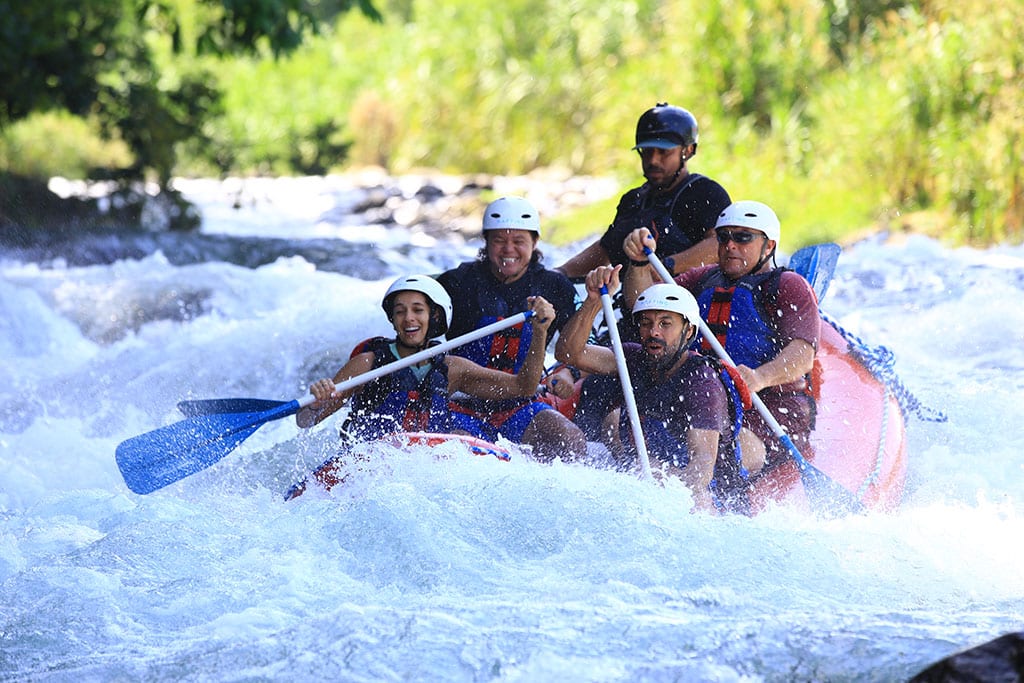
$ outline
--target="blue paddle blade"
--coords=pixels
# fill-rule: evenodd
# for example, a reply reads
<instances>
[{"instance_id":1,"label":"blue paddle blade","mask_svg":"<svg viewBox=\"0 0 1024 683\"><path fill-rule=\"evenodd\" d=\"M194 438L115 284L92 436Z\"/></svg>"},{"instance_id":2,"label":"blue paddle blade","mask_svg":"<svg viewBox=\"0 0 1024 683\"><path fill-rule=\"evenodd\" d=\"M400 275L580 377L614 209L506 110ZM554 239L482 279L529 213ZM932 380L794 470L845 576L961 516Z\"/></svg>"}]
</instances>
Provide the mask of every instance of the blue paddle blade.
<instances>
[{"instance_id":1,"label":"blue paddle blade","mask_svg":"<svg viewBox=\"0 0 1024 683\"><path fill-rule=\"evenodd\" d=\"M202 415L230 413L243 413L262 412L273 409L288 403L287 401L280 401L256 398L220 398L212 399L185 400L178 402L177 407L187 418Z\"/></svg>"},{"instance_id":2,"label":"blue paddle blade","mask_svg":"<svg viewBox=\"0 0 1024 683\"><path fill-rule=\"evenodd\" d=\"M838 259L842 250L838 244L832 243L823 243L802 248L791 256L787 267L802 275L811 285L820 303L824 298L834 274Z\"/></svg>"},{"instance_id":3,"label":"blue paddle blade","mask_svg":"<svg viewBox=\"0 0 1024 683\"><path fill-rule=\"evenodd\" d=\"M262 412L208 414L195 416L125 440L116 449L116 461L129 490L139 494L150 493L213 465L229 453L265 423L294 414L301 408L296 400Z\"/></svg>"},{"instance_id":4,"label":"blue paddle blade","mask_svg":"<svg viewBox=\"0 0 1024 683\"><path fill-rule=\"evenodd\" d=\"M788 435L780 435L780 441L788 450L796 463L807 497L816 515L823 518L834 518L847 515L864 513L866 509L856 496L820 470L811 465L801 454Z\"/></svg>"}]
</instances>

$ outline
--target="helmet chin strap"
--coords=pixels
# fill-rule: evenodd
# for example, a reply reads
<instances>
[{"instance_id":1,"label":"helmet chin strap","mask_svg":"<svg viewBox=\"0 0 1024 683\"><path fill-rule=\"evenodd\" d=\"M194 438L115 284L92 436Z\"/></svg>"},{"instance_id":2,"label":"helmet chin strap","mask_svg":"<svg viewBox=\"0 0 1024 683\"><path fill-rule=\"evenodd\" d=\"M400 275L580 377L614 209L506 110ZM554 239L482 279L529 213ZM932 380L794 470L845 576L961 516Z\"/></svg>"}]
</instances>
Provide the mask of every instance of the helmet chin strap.
<instances>
[{"instance_id":1,"label":"helmet chin strap","mask_svg":"<svg viewBox=\"0 0 1024 683\"><path fill-rule=\"evenodd\" d=\"M773 260L776 250L774 247L771 251L762 256L750 273L755 273L760 271L768 262Z\"/></svg>"},{"instance_id":2,"label":"helmet chin strap","mask_svg":"<svg viewBox=\"0 0 1024 683\"><path fill-rule=\"evenodd\" d=\"M773 260L776 250L772 249L769 253L763 254L753 267L743 274L733 280L737 280L741 277L759 272L768 262Z\"/></svg>"},{"instance_id":3,"label":"helmet chin strap","mask_svg":"<svg viewBox=\"0 0 1024 683\"><path fill-rule=\"evenodd\" d=\"M663 379L669 370L675 366L685 352L688 346L688 340L680 339L676 350L671 357L660 360L654 359L649 356L646 358L646 362L648 371L652 376L656 376L660 379Z\"/></svg>"},{"instance_id":4,"label":"helmet chin strap","mask_svg":"<svg viewBox=\"0 0 1024 683\"><path fill-rule=\"evenodd\" d=\"M677 181L685 167L686 163L690 157L685 157L685 151L681 151L680 156L680 162L676 172L671 177L667 182L660 184L653 185L654 189L659 192L665 191L673 186Z\"/></svg>"}]
</instances>

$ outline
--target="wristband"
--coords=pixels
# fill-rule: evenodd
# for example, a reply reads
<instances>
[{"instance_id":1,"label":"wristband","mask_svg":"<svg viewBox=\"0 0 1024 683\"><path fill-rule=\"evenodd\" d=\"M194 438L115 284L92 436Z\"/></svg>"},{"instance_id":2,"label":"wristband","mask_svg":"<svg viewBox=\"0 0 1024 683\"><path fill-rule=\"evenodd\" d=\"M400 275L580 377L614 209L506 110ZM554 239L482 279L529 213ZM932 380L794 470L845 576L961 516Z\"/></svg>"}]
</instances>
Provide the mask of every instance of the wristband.
<instances>
[{"instance_id":1,"label":"wristband","mask_svg":"<svg viewBox=\"0 0 1024 683\"><path fill-rule=\"evenodd\" d=\"M629 263L633 266L640 267L650 265L650 263L648 260L640 261L630 259Z\"/></svg>"}]
</instances>

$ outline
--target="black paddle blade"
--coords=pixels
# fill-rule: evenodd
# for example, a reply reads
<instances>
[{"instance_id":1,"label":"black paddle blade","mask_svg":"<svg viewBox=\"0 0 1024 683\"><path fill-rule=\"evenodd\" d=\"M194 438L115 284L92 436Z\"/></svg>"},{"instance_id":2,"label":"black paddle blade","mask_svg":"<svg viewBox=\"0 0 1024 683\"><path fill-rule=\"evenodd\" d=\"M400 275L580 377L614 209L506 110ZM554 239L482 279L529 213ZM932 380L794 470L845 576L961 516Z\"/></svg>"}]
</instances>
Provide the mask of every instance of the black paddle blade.
<instances>
[{"instance_id":1,"label":"black paddle blade","mask_svg":"<svg viewBox=\"0 0 1024 683\"><path fill-rule=\"evenodd\" d=\"M187 418L202 415L232 413L246 413L261 412L273 409L288 403L287 401L280 401L256 398L220 398L212 399L185 400L178 402L177 407Z\"/></svg>"},{"instance_id":2,"label":"black paddle blade","mask_svg":"<svg viewBox=\"0 0 1024 683\"><path fill-rule=\"evenodd\" d=\"M266 422L285 417L299 411L298 401L291 401L268 411L243 413L198 415L125 440L116 449L116 461L126 483L133 492L140 494L150 493L213 465L234 449Z\"/></svg>"}]
</instances>

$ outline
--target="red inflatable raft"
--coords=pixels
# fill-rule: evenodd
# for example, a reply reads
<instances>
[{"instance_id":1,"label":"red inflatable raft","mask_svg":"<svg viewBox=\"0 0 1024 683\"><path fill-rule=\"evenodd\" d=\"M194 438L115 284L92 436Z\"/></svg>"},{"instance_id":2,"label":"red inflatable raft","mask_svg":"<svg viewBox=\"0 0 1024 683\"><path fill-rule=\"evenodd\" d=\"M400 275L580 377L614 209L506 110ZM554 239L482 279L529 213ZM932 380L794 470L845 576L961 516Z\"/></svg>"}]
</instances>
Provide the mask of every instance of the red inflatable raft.
<instances>
[{"instance_id":1,"label":"red inflatable raft","mask_svg":"<svg viewBox=\"0 0 1024 683\"><path fill-rule=\"evenodd\" d=\"M378 441L367 444L372 451L377 446L402 449L413 447L439 447L443 444L454 444L458 450L477 456L492 456L503 461L510 461L511 453L509 449L478 438L465 435L418 432L401 432L386 436ZM302 481L292 486L285 495L285 500L290 500L304 493L309 484L313 483L328 491L345 481L346 476L361 460L365 460L368 456L360 453L350 452L327 460Z\"/></svg>"},{"instance_id":2,"label":"red inflatable raft","mask_svg":"<svg viewBox=\"0 0 1024 683\"><path fill-rule=\"evenodd\" d=\"M813 466L851 493L868 510L891 510L898 506L904 489L907 467L905 421L897 399L884 382L877 379L852 351L846 340L830 323L823 319L820 344L817 356L822 368L815 429L812 433L813 454L803 454ZM810 509L796 464L790 459L756 482L750 498L754 512L774 503Z\"/></svg>"}]
</instances>

